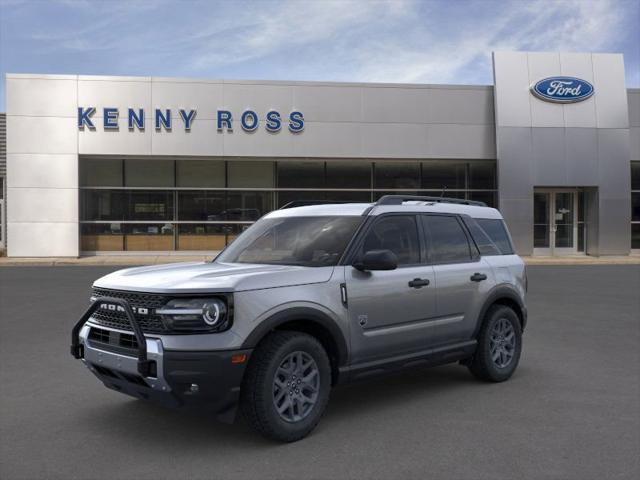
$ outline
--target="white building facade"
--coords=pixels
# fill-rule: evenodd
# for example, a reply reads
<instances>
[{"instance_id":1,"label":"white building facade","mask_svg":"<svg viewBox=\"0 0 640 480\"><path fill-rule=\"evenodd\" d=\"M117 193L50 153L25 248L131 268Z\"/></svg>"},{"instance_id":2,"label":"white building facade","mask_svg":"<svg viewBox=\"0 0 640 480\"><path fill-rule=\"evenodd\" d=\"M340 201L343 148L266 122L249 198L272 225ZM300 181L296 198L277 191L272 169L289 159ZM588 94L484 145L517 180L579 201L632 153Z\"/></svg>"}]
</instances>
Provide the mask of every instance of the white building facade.
<instances>
[{"instance_id":1,"label":"white building facade","mask_svg":"<svg viewBox=\"0 0 640 480\"><path fill-rule=\"evenodd\" d=\"M640 247L640 89L627 89L621 54L499 52L493 55L495 85L488 86L198 80L170 78L8 74L6 78L7 170L3 199L6 253L13 257L70 256L140 252L206 252L220 250L260 216L293 200L372 201L387 193L451 196L481 201L501 209L509 225L518 252L524 255L626 255Z\"/></svg>"}]
</instances>

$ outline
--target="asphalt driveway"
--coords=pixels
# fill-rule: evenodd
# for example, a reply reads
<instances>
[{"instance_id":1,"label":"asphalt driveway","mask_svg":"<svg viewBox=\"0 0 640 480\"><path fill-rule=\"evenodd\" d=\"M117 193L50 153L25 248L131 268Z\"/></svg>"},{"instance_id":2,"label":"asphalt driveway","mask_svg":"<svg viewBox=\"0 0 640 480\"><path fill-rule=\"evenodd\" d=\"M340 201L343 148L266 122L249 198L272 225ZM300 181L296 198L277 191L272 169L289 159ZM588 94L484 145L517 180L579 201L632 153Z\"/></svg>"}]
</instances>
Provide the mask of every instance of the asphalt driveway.
<instances>
[{"instance_id":1,"label":"asphalt driveway","mask_svg":"<svg viewBox=\"0 0 640 480\"><path fill-rule=\"evenodd\" d=\"M335 389L323 421L309 438L294 444L283 445L263 440L242 423L229 426L193 413L167 410L108 391L68 353L69 329L87 304L91 281L116 267L0 267L0 479L151 479L232 478L251 479L286 478L475 479L640 479L640 266L624 266L528 266L530 285L528 301L530 316L520 368L510 382L495 385L476 382L463 367L453 365L401 374Z\"/></svg>"}]
</instances>

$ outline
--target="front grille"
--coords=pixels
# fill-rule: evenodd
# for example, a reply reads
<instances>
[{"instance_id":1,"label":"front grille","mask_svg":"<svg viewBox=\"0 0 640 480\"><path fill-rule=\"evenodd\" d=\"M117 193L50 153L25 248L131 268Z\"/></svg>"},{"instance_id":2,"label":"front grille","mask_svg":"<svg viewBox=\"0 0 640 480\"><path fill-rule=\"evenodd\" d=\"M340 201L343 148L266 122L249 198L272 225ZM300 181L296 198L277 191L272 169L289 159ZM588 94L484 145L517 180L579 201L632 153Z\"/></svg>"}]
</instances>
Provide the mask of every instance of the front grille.
<instances>
[{"instance_id":1,"label":"front grille","mask_svg":"<svg viewBox=\"0 0 640 480\"><path fill-rule=\"evenodd\" d=\"M117 298L127 300L133 307L152 308L158 308L164 306L168 299L166 296L159 294L139 293L105 289L101 288L93 288L92 290L93 296L100 297L108 296L113 298Z\"/></svg>"},{"instance_id":2,"label":"front grille","mask_svg":"<svg viewBox=\"0 0 640 480\"><path fill-rule=\"evenodd\" d=\"M88 337L89 343L92 346L104 350L134 356L137 354L138 344L134 335L115 331L105 330L99 328L91 327Z\"/></svg>"},{"instance_id":3,"label":"front grille","mask_svg":"<svg viewBox=\"0 0 640 480\"><path fill-rule=\"evenodd\" d=\"M135 313L134 315L143 332L148 333L162 333L167 331L160 317L153 313L154 309L161 307L168 301L168 298L162 295L154 294L127 292L97 288L93 288L93 296L97 298L104 297L110 297L124 299L134 308L145 308L149 310L149 314L141 314ZM91 318L94 323L107 327L131 331L132 329L125 312L116 310L107 310L99 308L93 314Z\"/></svg>"},{"instance_id":4,"label":"front grille","mask_svg":"<svg viewBox=\"0 0 640 480\"><path fill-rule=\"evenodd\" d=\"M131 349L138 349L138 342L133 334L124 333L92 327L87 338L93 343L100 343L113 345Z\"/></svg>"}]
</instances>

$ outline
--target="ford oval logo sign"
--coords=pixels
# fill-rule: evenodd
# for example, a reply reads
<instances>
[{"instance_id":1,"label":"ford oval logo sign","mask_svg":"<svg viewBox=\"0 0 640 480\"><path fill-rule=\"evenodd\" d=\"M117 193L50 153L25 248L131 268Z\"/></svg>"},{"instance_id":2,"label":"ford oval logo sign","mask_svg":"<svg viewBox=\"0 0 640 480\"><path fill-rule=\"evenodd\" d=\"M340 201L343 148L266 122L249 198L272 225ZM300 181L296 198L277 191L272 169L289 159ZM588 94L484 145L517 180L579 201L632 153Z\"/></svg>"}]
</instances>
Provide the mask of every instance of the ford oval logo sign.
<instances>
[{"instance_id":1,"label":"ford oval logo sign","mask_svg":"<svg viewBox=\"0 0 640 480\"><path fill-rule=\"evenodd\" d=\"M531 86L531 90L534 95L539 98L546 101L560 103L570 103L582 101L592 96L594 92L594 88L592 84L584 80L573 77L549 77L541 80Z\"/></svg>"}]
</instances>

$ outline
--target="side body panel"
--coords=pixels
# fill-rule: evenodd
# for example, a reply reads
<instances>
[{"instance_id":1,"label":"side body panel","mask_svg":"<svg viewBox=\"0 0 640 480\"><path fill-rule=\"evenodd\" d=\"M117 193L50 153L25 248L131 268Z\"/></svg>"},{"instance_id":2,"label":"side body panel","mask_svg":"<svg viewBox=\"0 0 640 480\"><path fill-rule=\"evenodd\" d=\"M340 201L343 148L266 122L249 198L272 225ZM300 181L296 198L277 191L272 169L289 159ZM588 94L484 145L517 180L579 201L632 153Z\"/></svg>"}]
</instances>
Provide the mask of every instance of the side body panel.
<instances>
[{"instance_id":1,"label":"side body panel","mask_svg":"<svg viewBox=\"0 0 640 480\"><path fill-rule=\"evenodd\" d=\"M355 363L387 357L427 348L434 328L438 323L436 319L436 297L433 267L426 265L402 267L389 271L361 272L350 266L343 266L348 295L348 320L351 333L351 361ZM410 288L409 282L417 278L429 281L429 285L419 288Z\"/></svg>"},{"instance_id":2,"label":"side body panel","mask_svg":"<svg viewBox=\"0 0 640 480\"><path fill-rule=\"evenodd\" d=\"M482 258L481 260L473 262L439 265L434 266L437 296L437 316L443 323L442 327L436 331L437 337L434 341L440 344L472 339L478 322L478 316L482 308L488 293L495 285L495 277L491 268ZM486 275L486 279L481 281L472 281L471 276L477 274Z\"/></svg>"}]
</instances>

